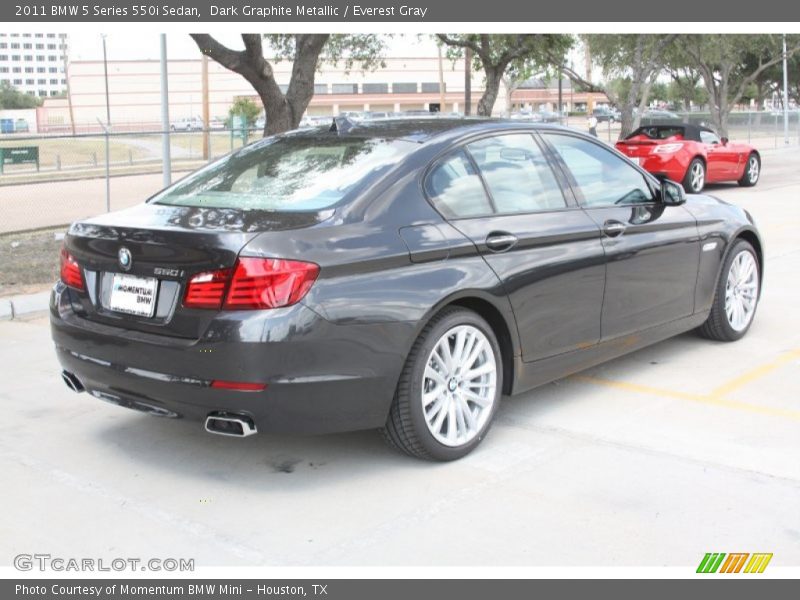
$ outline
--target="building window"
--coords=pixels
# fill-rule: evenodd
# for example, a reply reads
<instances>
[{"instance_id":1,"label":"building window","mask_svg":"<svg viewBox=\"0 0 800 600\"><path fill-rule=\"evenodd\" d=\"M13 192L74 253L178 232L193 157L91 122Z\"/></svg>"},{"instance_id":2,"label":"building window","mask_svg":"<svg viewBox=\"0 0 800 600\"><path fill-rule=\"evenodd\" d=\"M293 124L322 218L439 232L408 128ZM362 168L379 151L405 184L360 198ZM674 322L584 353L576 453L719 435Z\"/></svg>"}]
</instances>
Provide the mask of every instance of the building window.
<instances>
[{"instance_id":1,"label":"building window","mask_svg":"<svg viewBox=\"0 0 800 600\"><path fill-rule=\"evenodd\" d=\"M58 83L58 79L50 79L50 84L53 85L57 85Z\"/></svg>"},{"instance_id":2,"label":"building window","mask_svg":"<svg viewBox=\"0 0 800 600\"><path fill-rule=\"evenodd\" d=\"M314 94L328 94L328 85L323 83L324 84L315 84L314 87Z\"/></svg>"},{"instance_id":3,"label":"building window","mask_svg":"<svg viewBox=\"0 0 800 600\"><path fill-rule=\"evenodd\" d=\"M52 33L48 33L47 36L47 38L55 38L56 36L56 35Z\"/></svg>"},{"instance_id":4,"label":"building window","mask_svg":"<svg viewBox=\"0 0 800 600\"><path fill-rule=\"evenodd\" d=\"M66 79L62 78L61 81L61 85L66 85L67 83Z\"/></svg>"},{"instance_id":5,"label":"building window","mask_svg":"<svg viewBox=\"0 0 800 600\"><path fill-rule=\"evenodd\" d=\"M4 42L2 43L0 43L0 49L6 49L8 48L8 44Z\"/></svg>"},{"instance_id":6,"label":"building window","mask_svg":"<svg viewBox=\"0 0 800 600\"><path fill-rule=\"evenodd\" d=\"M58 57L54 55L49 55L48 57L48 61L52 62L58 60Z\"/></svg>"},{"instance_id":7,"label":"building window","mask_svg":"<svg viewBox=\"0 0 800 600\"><path fill-rule=\"evenodd\" d=\"M36 73L45 73L46 71L47 70L43 67L37 67L36 71L38 72Z\"/></svg>"},{"instance_id":8,"label":"building window","mask_svg":"<svg viewBox=\"0 0 800 600\"><path fill-rule=\"evenodd\" d=\"M40 33L36 33L38 34L35 34L35 38L43 38L44 36L44 35Z\"/></svg>"},{"instance_id":9,"label":"building window","mask_svg":"<svg viewBox=\"0 0 800 600\"><path fill-rule=\"evenodd\" d=\"M24 43L23 45L23 49L28 49L28 50L32 49L33 45L30 43Z\"/></svg>"},{"instance_id":10,"label":"building window","mask_svg":"<svg viewBox=\"0 0 800 600\"><path fill-rule=\"evenodd\" d=\"M440 91L438 82L421 82L421 89L422 93L439 93ZM446 84L443 84L444 90L441 91L446 91Z\"/></svg>"},{"instance_id":11,"label":"building window","mask_svg":"<svg viewBox=\"0 0 800 600\"><path fill-rule=\"evenodd\" d=\"M13 85L17 86L22 84L22 80L20 79L14 79L13 81Z\"/></svg>"},{"instance_id":12,"label":"building window","mask_svg":"<svg viewBox=\"0 0 800 600\"><path fill-rule=\"evenodd\" d=\"M332 94L358 94L358 84L332 84Z\"/></svg>"},{"instance_id":13,"label":"building window","mask_svg":"<svg viewBox=\"0 0 800 600\"><path fill-rule=\"evenodd\" d=\"M20 67L16 66L18 67L13 67L12 71L15 73L21 73L22 71L21 67Z\"/></svg>"},{"instance_id":14,"label":"building window","mask_svg":"<svg viewBox=\"0 0 800 600\"><path fill-rule=\"evenodd\" d=\"M46 85L46 79L38 79L37 81L37 85Z\"/></svg>"},{"instance_id":15,"label":"building window","mask_svg":"<svg viewBox=\"0 0 800 600\"><path fill-rule=\"evenodd\" d=\"M40 43L37 43L36 45L36 49L39 50L43 50L44 48L44 44Z\"/></svg>"},{"instance_id":16,"label":"building window","mask_svg":"<svg viewBox=\"0 0 800 600\"><path fill-rule=\"evenodd\" d=\"M56 73L58 72L58 68L54 67L49 67L48 70L49 73Z\"/></svg>"},{"instance_id":17,"label":"building window","mask_svg":"<svg viewBox=\"0 0 800 600\"><path fill-rule=\"evenodd\" d=\"M20 44L18 43L11 43L11 49L18 49L20 48Z\"/></svg>"},{"instance_id":18,"label":"building window","mask_svg":"<svg viewBox=\"0 0 800 600\"><path fill-rule=\"evenodd\" d=\"M38 92L38 96L42 97L46 97L47 95L47 91L45 90L39 90Z\"/></svg>"},{"instance_id":19,"label":"building window","mask_svg":"<svg viewBox=\"0 0 800 600\"><path fill-rule=\"evenodd\" d=\"M33 73L34 71L33 67L25 67L25 72L28 73Z\"/></svg>"},{"instance_id":20,"label":"building window","mask_svg":"<svg viewBox=\"0 0 800 600\"><path fill-rule=\"evenodd\" d=\"M389 87L388 83L363 83L362 89L364 94L385 94L389 93Z\"/></svg>"},{"instance_id":21,"label":"building window","mask_svg":"<svg viewBox=\"0 0 800 600\"><path fill-rule=\"evenodd\" d=\"M26 79L25 82L26 85L33 85L34 83L34 79Z\"/></svg>"},{"instance_id":22,"label":"building window","mask_svg":"<svg viewBox=\"0 0 800 600\"><path fill-rule=\"evenodd\" d=\"M7 73L9 72L9 68L4 66L2 67L0 67L0 73Z\"/></svg>"},{"instance_id":23,"label":"building window","mask_svg":"<svg viewBox=\"0 0 800 600\"><path fill-rule=\"evenodd\" d=\"M47 49L50 50L56 50L57 47L56 44L47 44Z\"/></svg>"},{"instance_id":24,"label":"building window","mask_svg":"<svg viewBox=\"0 0 800 600\"><path fill-rule=\"evenodd\" d=\"M33 60L33 56L31 55L24 55L24 60L27 61L31 61Z\"/></svg>"},{"instance_id":25,"label":"building window","mask_svg":"<svg viewBox=\"0 0 800 600\"><path fill-rule=\"evenodd\" d=\"M417 83L400 82L392 84L392 89L394 93L417 93Z\"/></svg>"},{"instance_id":26,"label":"building window","mask_svg":"<svg viewBox=\"0 0 800 600\"><path fill-rule=\"evenodd\" d=\"M12 61L20 61L20 55L12 55L11 58Z\"/></svg>"},{"instance_id":27,"label":"building window","mask_svg":"<svg viewBox=\"0 0 800 600\"><path fill-rule=\"evenodd\" d=\"M51 96L58 96L60 92L59 92L55 90L51 90L50 95Z\"/></svg>"},{"instance_id":28,"label":"building window","mask_svg":"<svg viewBox=\"0 0 800 600\"><path fill-rule=\"evenodd\" d=\"M6 61L8 60L8 56L6 55L0 55L0 61Z\"/></svg>"}]
</instances>

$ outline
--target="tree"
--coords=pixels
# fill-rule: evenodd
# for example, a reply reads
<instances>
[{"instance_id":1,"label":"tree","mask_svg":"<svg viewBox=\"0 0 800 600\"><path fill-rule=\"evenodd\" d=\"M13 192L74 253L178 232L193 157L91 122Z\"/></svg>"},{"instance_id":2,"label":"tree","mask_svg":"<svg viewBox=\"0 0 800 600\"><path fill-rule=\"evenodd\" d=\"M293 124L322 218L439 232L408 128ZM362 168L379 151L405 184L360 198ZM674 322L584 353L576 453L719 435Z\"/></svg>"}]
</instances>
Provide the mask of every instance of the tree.
<instances>
[{"instance_id":1,"label":"tree","mask_svg":"<svg viewBox=\"0 0 800 600\"><path fill-rule=\"evenodd\" d=\"M671 34L595 34L583 36L583 43L588 45L593 61L601 67L605 78L618 82L615 86L598 86L586 81L571 69L565 69L565 74L574 80L589 86L594 91L603 91L621 113L621 139L639 126L641 115L647 106L651 90L664 65L665 54L678 36ZM619 85L621 80L626 85Z\"/></svg>"},{"instance_id":2,"label":"tree","mask_svg":"<svg viewBox=\"0 0 800 600\"><path fill-rule=\"evenodd\" d=\"M37 107L41 105L41 100L32 95L21 92L10 84L7 80L0 82L0 109L28 109Z\"/></svg>"},{"instance_id":3,"label":"tree","mask_svg":"<svg viewBox=\"0 0 800 600\"><path fill-rule=\"evenodd\" d=\"M385 45L384 38L374 34L337 35L329 34L272 34L264 37L260 34L241 34L245 49L239 51L226 47L208 34L190 34L201 51L226 68L243 76L255 90L261 101L266 117L264 135L276 134L297 127L314 93L314 82L317 69L325 50L325 59L334 63L343 59L348 69L358 62L365 69L380 65L380 55ZM275 60L292 60L292 74L285 93L275 79L272 64L264 57L263 38L276 53Z\"/></svg>"},{"instance_id":4,"label":"tree","mask_svg":"<svg viewBox=\"0 0 800 600\"><path fill-rule=\"evenodd\" d=\"M233 123L233 117L238 116L242 117L244 124L244 126L249 128L254 125L261 111L258 105L252 100L248 98L238 98L233 104L229 110L229 116Z\"/></svg>"},{"instance_id":5,"label":"tree","mask_svg":"<svg viewBox=\"0 0 800 600\"><path fill-rule=\"evenodd\" d=\"M463 57L465 49L471 49L473 57L472 69L483 70L485 77L484 92L477 105L477 114L481 116L491 116L503 77L512 65L517 74L530 73L546 70L550 66L563 62L566 53L573 43L571 36L556 34L436 34L436 38L448 47L448 57L453 60Z\"/></svg>"},{"instance_id":6,"label":"tree","mask_svg":"<svg viewBox=\"0 0 800 600\"><path fill-rule=\"evenodd\" d=\"M708 99L708 95L701 83L702 79L697 69L687 65L676 68L669 68L668 73L671 80L668 87L667 96L671 103L676 104L682 104L685 111L690 111L693 104L698 105L703 105L707 103Z\"/></svg>"},{"instance_id":7,"label":"tree","mask_svg":"<svg viewBox=\"0 0 800 600\"><path fill-rule=\"evenodd\" d=\"M693 64L702 76L704 85L708 93L712 121L720 136L728 136L728 118L735 105L740 102L762 73L782 61L782 41L779 35L760 35L738 34L710 35L684 35L681 45L682 51L676 54L675 59L680 65ZM800 35L787 36L787 53L790 57L800 50Z\"/></svg>"}]
</instances>

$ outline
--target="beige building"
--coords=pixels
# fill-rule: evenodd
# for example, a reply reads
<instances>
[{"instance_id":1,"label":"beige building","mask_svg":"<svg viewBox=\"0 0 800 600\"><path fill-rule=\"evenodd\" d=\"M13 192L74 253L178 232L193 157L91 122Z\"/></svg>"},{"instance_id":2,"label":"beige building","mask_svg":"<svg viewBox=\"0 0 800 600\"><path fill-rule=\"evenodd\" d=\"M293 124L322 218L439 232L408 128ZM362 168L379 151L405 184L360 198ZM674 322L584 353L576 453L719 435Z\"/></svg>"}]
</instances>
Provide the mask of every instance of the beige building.
<instances>
[{"instance_id":1,"label":"beige building","mask_svg":"<svg viewBox=\"0 0 800 600\"><path fill-rule=\"evenodd\" d=\"M352 70L347 72L342 65L325 64L317 73L314 96L307 110L309 115L333 115L346 111L398 111L439 109L443 112L464 112L464 63L445 60L443 64L444 106L439 89L439 63L436 57L426 58L387 58L384 67L371 71ZM158 128L160 120L160 63L156 60L108 61L108 75L111 121L114 131ZM69 64L69 81L74 119L77 131L97 131L98 120L105 121L106 113L104 66L102 61L74 61ZM202 112L202 60L172 60L168 62L170 120L200 116ZM240 75L229 71L213 61L209 61L209 104L212 117L225 118L232 103L238 97L255 97L252 88ZM48 98L38 113L38 128L40 132L68 130L70 125L69 106L66 98ZM514 91L513 100L514 107L554 109L558 92L540 87ZM291 76L291 62L278 60L273 65L277 81L285 89ZM473 113L483 90L482 73L474 72L472 80ZM572 94L566 87L563 95L566 109L573 103L586 101L587 94ZM498 114L505 110L506 102L502 90L495 109Z\"/></svg>"}]
</instances>

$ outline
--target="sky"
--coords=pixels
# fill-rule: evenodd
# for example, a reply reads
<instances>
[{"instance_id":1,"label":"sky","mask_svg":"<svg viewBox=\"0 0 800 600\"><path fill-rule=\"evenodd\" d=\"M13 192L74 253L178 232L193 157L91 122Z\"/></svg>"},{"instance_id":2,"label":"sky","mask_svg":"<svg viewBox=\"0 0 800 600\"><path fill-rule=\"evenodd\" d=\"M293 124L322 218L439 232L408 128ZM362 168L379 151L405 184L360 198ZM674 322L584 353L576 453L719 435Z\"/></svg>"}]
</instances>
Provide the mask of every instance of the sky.
<instances>
[{"instance_id":1,"label":"sky","mask_svg":"<svg viewBox=\"0 0 800 600\"><path fill-rule=\"evenodd\" d=\"M160 45L159 34L127 33L118 32L106 35L108 60L159 59ZM427 36L419 36L415 34L397 35L389 41L388 55L412 57L421 56L435 56L437 51L435 43ZM70 59L75 60L102 60L102 39L100 33L93 34L87 32L80 35L70 35ZM170 59L198 58L200 53L188 34L167 34L167 54ZM234 33L214 35L220 42L234 49L243 49L241 38Z\"/></svg>"}]
</instances>

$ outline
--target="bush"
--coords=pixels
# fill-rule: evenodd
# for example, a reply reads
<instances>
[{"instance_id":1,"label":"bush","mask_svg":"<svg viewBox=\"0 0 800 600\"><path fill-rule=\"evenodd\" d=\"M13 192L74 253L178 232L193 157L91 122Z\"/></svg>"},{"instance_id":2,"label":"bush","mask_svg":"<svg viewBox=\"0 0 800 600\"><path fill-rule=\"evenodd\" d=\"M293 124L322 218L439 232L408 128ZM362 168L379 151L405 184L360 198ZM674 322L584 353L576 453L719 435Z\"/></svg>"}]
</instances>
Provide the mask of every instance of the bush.
<instances>
[{"instance_id":1,"label":"bush","mask_svg":"<svg viewBox=\"0 0 800 600\"><path fill-rule=\"evenodd\" d=\"M256 120L261 112L261 108L252 100L248 98L238 98L234 103L229 110L229 121L233 122L233 116L239 116L244 119L246 127L251 128L255 125Z\"/></svg>"}]
</instances>

